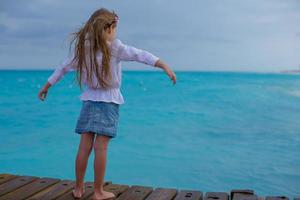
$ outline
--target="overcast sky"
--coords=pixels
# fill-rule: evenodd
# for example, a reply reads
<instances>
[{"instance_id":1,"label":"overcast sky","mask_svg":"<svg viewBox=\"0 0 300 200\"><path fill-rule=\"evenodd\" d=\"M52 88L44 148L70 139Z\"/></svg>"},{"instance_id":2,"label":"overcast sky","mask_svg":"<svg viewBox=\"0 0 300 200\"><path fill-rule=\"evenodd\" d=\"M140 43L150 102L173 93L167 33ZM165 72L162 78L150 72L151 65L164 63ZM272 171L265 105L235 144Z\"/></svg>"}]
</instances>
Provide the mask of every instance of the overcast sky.
<instances>
[{"instance_id":1,"label":"overcast sky","mask_svg":"<svg viewBox=\"0 0 300 200\"><path fill-rule=\"evenodd\" d=\"M96 9L103 7L116 11L120 18L117 31L117 37L125 43L149 51L162 59L174 70L264 71L274 71L299 68L300 64L300 0L189 0L185 1L179 0L153 0L149 1L133 0L106 1L96 0L0 0L0 69L16 68L25 69L53 69L68 56L69 34L79 28ZM147 70L152 68L146 65L130 62L123 62L124 69L136 69Z\"/></svg>"}]
</instances>

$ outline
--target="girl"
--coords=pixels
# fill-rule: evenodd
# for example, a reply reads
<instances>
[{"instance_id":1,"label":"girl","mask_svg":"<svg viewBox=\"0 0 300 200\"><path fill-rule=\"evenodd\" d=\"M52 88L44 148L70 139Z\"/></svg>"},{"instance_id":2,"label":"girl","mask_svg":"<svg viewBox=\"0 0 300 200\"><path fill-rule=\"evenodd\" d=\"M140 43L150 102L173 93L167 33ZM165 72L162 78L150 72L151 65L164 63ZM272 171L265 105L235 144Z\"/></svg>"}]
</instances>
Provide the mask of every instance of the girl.
<instances>
[{"instance_id":1,"label":"girl","mask_svg":"<svg viewBox=\"0 0 300 200\"><path fill-rule=\"evenodd\" d=\"M95 154L94 161L94 190L93 199L99 200L115 197L114 193L108 192L103 190L104 177L105 173L107 148L110 139L116 137L119 115L119 105L124 103L123 97L120 91L121 81L121 61L135 61L163 69L173 82L173 86L176 82L176 75L164 62L154 55L147 51L123 44L119 39L115 38L117 24L119 19L116 13L103 8L95 11L84 25L75 35L70 45L75 41L74 52L74 56L64 62L54 71L38 94L39 98L44 101L47 95L48 89L55 84L69 71L76 71L77 79L81 90L83 82L87 89L79 96L82 103L82 107L76 125L75 132L81 135L81 138L78 150L75 164L76 178L76 185L72 191L74 198L81 198L85 191L84 184L84 177L88 159L93 148Z\"/></svg>"}]
</instances>

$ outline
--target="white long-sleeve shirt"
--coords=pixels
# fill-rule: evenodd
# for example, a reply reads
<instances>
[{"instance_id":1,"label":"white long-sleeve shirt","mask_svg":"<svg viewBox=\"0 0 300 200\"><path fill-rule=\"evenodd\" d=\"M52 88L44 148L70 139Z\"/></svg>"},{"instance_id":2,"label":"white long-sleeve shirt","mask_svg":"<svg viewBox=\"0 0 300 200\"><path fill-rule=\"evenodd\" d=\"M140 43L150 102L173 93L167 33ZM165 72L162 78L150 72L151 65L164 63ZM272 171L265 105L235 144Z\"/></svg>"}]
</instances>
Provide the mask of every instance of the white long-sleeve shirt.
<instances>
[{"instance_id":1,"label":"white long-sleeve shirt","mask_svg":"<svg viewBox=\"0 0 300 200\"><path fill-rule=\"evenodd\" d=\"M119 104L124 104L124 99L121 93L120 89L122 81L122 76L121 61L135 61L139 62L155 67L155 63L160 58L156 56L145 50L139 49L132 46L126 45L122 43L119 39L115 39L111 42L108 42L108 45L111 51L111 57L110 64L112 76L113 85L111 88L107 89L102 88L92 89L86 78L85 74L83 74L83 82L86 87L79 97L81 101L88 100L96 101L113 102ZM66 73L72 71L76 71L76 63L72 63L72 58L68 58L60 65L59 65L48 79L48 82L52 85L56 84ZM100 68L102 61L102 54L100 50L96 55L97 61ZM94 86L97 82L96 76L93 75L92 83Z\"/></svg>"}]
</instances>

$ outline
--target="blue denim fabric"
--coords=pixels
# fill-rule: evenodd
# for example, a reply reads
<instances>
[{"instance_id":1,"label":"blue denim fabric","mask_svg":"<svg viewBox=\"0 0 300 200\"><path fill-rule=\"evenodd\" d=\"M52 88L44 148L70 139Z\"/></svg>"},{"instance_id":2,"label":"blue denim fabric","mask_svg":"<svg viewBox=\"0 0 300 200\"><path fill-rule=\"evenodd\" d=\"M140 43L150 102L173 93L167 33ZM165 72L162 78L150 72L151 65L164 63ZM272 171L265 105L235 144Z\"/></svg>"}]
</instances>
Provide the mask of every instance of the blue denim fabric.
<instances>
[{"instance_id":1,"label":"blue denim fabric","mask_svg":"<svg viewBox=\"0 0 300 200\"><path fill-rule=\"evenodd\" d=\"M116 137L119 117L119 104L113 103L115 102L109 102L97 101L85 100L87 101L82 101L82 106L79 117L78 117L76 126L75 131L76 133L81 134L85 132L92 132L101 135L110 136L108 137L112 138Z\"/></svg>"}]
</instances>

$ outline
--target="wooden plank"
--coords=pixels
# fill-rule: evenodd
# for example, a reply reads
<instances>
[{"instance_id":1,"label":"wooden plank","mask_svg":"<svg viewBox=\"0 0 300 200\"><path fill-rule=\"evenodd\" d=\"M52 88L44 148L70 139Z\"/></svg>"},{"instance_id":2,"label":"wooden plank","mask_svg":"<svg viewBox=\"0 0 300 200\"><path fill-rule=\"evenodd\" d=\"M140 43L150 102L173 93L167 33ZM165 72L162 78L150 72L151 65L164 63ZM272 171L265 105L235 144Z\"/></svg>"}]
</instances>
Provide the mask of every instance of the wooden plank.
<instances>
[{"instance_id":1,"label":"wooden plank","mask_svg":"<svg viewBox=\"0 0 300 200\"><path fill-rule=\"evenodd\" d=\"M153 188L151 187L145 186L141 186L133 185L123 193L117 198L115 199L120 200L144 200L153 190Z\"/></svg>"},{"instance_id":2,"label":"wooden plank","mask_svg":"<svg viewBox=\"0 0 300 200\"><path fill-rule=\"evenodd\" d=\"M214 199L221 200L229 200L229 194L225 192L206 192L204 199L205 200L216 200Z\"/></svg>"},{"instance_id":3,"label":"wooden plank","mask_svg":"<svg viewBox=\"0 0 300 200\"><path fill-rule=\"evenodd\" d=\"M235 194L239 194L250 195L254 195L254 191L249 189L232 189L230 193L230 200L233 200Z\"/></svg>"},{"instance_id":4,"label":"wooden plank","mask_svg":"<svg viewBox=\"0 0 300 200\"><path fill-rule=\"evenodd\" d=\"M39 192L56 183L60 181L60 179L50 178L44 177L46 178L42 178L35 180L34 181L19 188L5 195L0 197L0 200L22 200L27 198Z\"/></svg>"},{"instance_id":5,"label":"wooden plank","mask_svg":"<svg viewBox=\"0 0 300 200\"><path fill-rule=\"evenodd\" d=\"M74 189L75 182L70 180L63 180L59 182L40 192L29 198L26 200L50 200L55 199L71 190L73 187Z\"/></svg>"},{"instance_id":6,"label":"wooden plank","mask_svg":"<svg viewBox=\"0 0 300 200\"><path fill-rule=\"evenodd\" d=\"M169 188L157 188L145 199L148 200L170 200L174 199L174 198L177 194L178 193L177 189Z\"/></svg>"},{"instance_id":7,"label":"wooden plank","mask_svg":"<svg viewBox=\"0 0 300 200\"><path fill-rule=\"evenodd\" d=\"M201 200L203 199L203 195L202 191L186 190L180 190L180 191L177 195L174 200Z\"/></svg>"},{"instance_id":8,"label":"wooden plank","mask_svg":"<svg viewBox=\"0 0 300 200\"><path fill-rule=\"evenodd\" d=\"M288 200L290 199L286 196L282 195L283 196L277 195L275 196L266 196L265 200Z\"/></svg>"},{"instance_id":9,"label":"wooden plank","mask_svg":"<svg viewBox=\"0 0 300 200\"><path fill-rule=\"evenodd\" d=\"M10 192L12 192L23 186L32 182L38 179L38 177L30 176L16 176L15 178L8 180L10 181L4 182L4 183L0 185L0 200L4 199L3 198L3 195L5 195Z\"/></svg>"},{"instance_id":10,"label":"wooden plank","mask_svg":"<svg viewBox=\"0 0 300 200\"><path fill-rule=\"evenodd\" d=\"M11 174L0 174L0 184L2 184L14 178L18 177L18 176Z\"/></svg>"},{"instance_id":11,"label":"wooden plank","mask_svg":"<svg viewBox=\"0 0 300 200\"><path fill-rule=\"evenodd\" d=\"M93 194L94 190L94 182L85 182L85 191L84 195L79 199L84 200L89 199L89 197ZM72 191L74 187L72 189L63 195L56 199L57 200L74 200L74 198L72 194ZM112 182L110 181L106 181L108 182L104 182L104 187Z\"/></svg>"},{"instance_id":12,"label":"wooden plank","mask_svg":"<svg viewBox=\"0 0 300 200\"><path fill-rule=\"evenodd\" d=\"M46 178L48 177L41 178L34 176L27 176L4 173L0 173L0 200L68 200L74 200L72 193L72 191L75 185L75 181L71 180L63 180L52 178ZM112 199L121 200L202 200L204 194L200 191L190 190L178 190L174 188L157 188L153 191L152 187L134 185L130 187L128 185L118 184L114 184L110 181L106 181L104 184L104 190L109 191L115 194L116 198ZM204 200L279 200L290 200L287 196L282 195L274 196L258 197L253 190L247 189L233 189L230 193L230 199L227 192L206 192ZM81 199L90 200L94 191L94 182L85 182L85 193ZM292 200L300 200L300 197L296 197Z\"/></svg>"},{"instance_id":13,"label":"wooden plank","mask_svg":"<svg viewBox=\"0 0 300 200\"><path fill-rule=\"evenodd\" d=\"M255 194L252 195L239 193L235 193L233 199L234 200L258 200L258 196Z\"/></svg>"}]
</instances>

